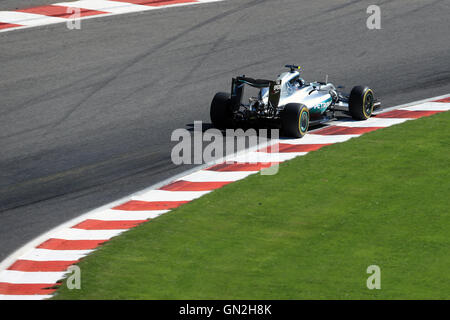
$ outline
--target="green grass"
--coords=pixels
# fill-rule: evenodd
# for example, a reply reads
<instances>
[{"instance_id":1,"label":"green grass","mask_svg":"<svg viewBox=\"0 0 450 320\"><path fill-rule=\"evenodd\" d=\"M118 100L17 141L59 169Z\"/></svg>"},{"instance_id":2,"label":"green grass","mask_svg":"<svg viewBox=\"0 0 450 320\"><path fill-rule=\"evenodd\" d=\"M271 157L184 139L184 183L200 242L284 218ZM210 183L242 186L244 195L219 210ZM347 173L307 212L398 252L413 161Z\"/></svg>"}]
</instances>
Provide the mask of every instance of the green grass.
<instances>
[{"instance_id":1,"label":"green grass","mask_svg":"<svg viewBox=\"0 0 450 320\"><path fill-rule=\"evenodd\" d=\"M279 173L273 176L254 175L225 187L138 227L111 241L80 263L82 290L69 290L63 285L55 298L64 299L450 299L450 270L449 160L450 140L449 127L450 113L447 112L373 132L344 143L332 145L282 164ZM366 288L367 267L374 264L381 268L381 290L370 290Z\"/></svg>"}]
</instances>

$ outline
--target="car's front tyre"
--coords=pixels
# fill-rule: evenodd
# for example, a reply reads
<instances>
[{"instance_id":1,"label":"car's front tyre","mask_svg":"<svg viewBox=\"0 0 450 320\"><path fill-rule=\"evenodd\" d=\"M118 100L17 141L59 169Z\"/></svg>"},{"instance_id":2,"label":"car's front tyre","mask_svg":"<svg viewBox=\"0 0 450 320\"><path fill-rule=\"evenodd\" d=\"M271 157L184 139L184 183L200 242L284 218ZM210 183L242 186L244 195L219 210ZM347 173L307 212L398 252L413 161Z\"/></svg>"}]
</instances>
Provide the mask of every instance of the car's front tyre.
<instances>
[{"instance_id":1,"label":"car's front tyre","mask_svg":"<svg viewBox=\"0 0 450 320\"><path fill-rule=\"evenodd\" d=\"M358 120L367 120L372 114L374 107L374 95L372 89L367 87L359 86L355 86L352 90L350 94L349 101L349 110L351 115L353 119Z\"/></svg>"}]
</instances>

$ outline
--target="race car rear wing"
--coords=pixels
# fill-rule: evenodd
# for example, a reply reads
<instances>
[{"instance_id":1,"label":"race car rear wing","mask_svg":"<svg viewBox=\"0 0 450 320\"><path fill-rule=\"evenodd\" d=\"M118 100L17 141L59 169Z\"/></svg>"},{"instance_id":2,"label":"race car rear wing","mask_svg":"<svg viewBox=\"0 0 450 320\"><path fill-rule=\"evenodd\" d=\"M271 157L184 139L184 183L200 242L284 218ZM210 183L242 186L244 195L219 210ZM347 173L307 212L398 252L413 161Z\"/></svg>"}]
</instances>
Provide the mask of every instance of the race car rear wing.
<instances>
[{"instance_id":1,"label":"race car rear wing","mask_svg":"<svg viewBox=\"0 0 450 320\"><path fill-rule=\"evenodd\" d=\"M242 100L244 89L244 85L249 85L249 86L261 89L264 88L269 88L269 102L272 106L277 109L280 98L281 86L281 80L272 81L272 80L259 79L255 79L243 76L241 77L237 77L232 79L231 97L231 101L233 109L238 108L242 104Z\"/></svg>"}]
</instances>

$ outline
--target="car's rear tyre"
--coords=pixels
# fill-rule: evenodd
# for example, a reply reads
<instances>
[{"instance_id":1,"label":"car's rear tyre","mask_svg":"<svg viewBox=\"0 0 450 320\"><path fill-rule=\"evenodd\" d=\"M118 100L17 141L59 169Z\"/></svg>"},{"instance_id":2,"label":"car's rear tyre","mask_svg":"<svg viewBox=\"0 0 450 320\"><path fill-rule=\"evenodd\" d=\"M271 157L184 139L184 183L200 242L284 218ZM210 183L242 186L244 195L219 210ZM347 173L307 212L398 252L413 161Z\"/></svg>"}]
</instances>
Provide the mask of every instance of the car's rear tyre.
<instances>
[{"instance_id":1,"label":"car's rear tyre","mask_svg":"<svg viewBox=\"0 0 450 320\"><path fill-rule=\"evenodd\" d=\"M350 94L349 101L349 110L351 115L353 119L358 120L367 120L372 114L374 106L374 95L372 89L367 87L359 86L355 86L352 90Z\"/></svg>"},{"instance_id":2,"label":"car's rear tyre","mask_svg":"<svg viewBox=\"0 0 450 320\"><path fill-rule=\"evenodd\" d=\"M231 98L229 93L219 92L214 97L211 104L210 112L210 116L213 126L220 129L224 129L232 127L232 119L231 102Z\"/></svg>"},{"instance_id":3,"label":"car's rear tyre","mask_svg":"<svg viewBox=\"0 0 450 320\"><path fill-rule=\"evenodd\" d=\"M309 109L305 105L301 104L292 103L286 105L281 116L281 121L282 129L285 135L292 137L300 138L304 136L307 132L309 127Z\"/></svg>"}]
</instances>

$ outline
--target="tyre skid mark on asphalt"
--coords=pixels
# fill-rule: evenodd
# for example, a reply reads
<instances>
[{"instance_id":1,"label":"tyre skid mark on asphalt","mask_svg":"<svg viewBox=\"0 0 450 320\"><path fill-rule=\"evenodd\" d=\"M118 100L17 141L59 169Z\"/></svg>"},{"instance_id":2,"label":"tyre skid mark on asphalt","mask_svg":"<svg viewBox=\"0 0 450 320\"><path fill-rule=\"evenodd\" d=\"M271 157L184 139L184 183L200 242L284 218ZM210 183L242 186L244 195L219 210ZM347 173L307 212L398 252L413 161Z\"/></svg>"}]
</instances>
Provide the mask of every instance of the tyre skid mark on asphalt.
<instances>
[{"instance_id":1,"label":"tyre skid mark on asphalt","mask_svg":"<svg viewBox=\"0 0 450 320\"><path fill-rule=\"evenodd\" d=\"M222 162L212 164L206 167L200 167L196 170L155 189L137 194L118 204L110 205L109 209L93 211L84 215L82 220L72 226L44 235L45 240L24 253L13 257L14 261L0 271L0 299L49 299L66 274L69 266L77 263L104 243L126 231L221 187L282 162L335 143L343 142L369 132L410 120L450 110L450 94L442 97L428 99L428 101L407 105L397 109L374 115L374 119L369 121L334 121L329 126L312 132L301 139L281 139L255 151L249 150L242 154L227 158Z\"/></svg>"}]
</instances>

